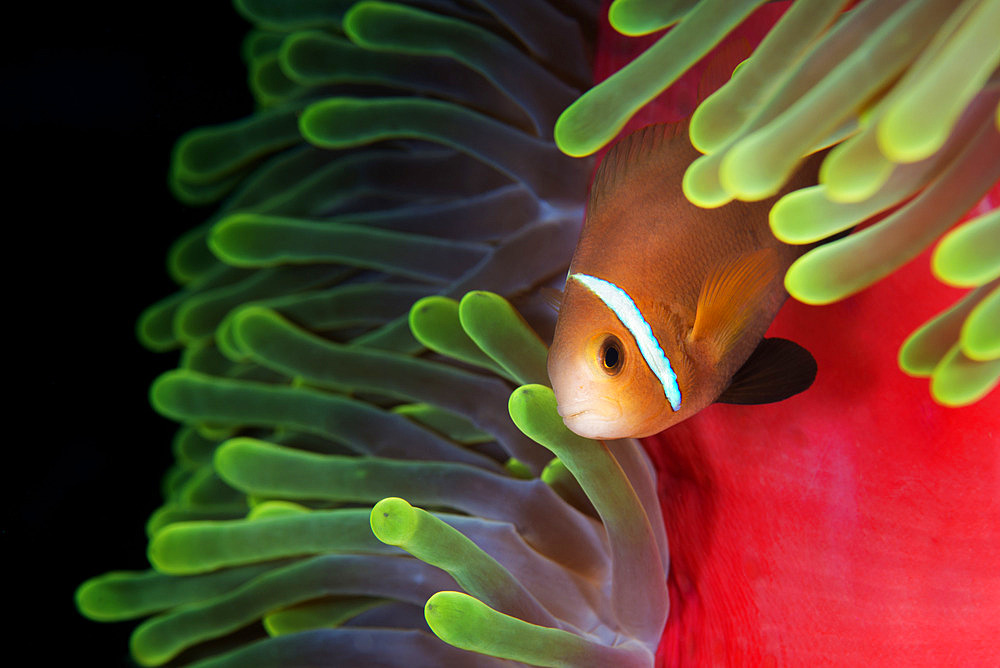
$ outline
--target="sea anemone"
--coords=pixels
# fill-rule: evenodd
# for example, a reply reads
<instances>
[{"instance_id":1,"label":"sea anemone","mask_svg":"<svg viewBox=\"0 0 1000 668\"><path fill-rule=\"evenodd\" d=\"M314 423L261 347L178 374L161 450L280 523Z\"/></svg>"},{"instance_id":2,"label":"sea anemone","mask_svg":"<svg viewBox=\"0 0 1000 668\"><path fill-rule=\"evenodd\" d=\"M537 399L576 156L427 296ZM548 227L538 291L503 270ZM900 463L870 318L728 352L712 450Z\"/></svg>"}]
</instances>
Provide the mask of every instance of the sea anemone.
<instances>
[{"instance_id":1,"label":"sea anemone","mask_svg":"<svg viewBox=\"0 0 1000 668\"><path fill-rule=\"evenodd\" d=\"M651 665L666 614L666 542L649 463L636 441L606 445L576 438L559 421L545 375L546 346L503 295L510 295L537 329L550 333L555 315L531 289L564 273L579 228L590 163L566 157L551 142L554 119L587 85L595 8L586 2L522 7L509 3L406 5L369 1L318 10L307 3L241 2L238 9L258 26L244 46L259 112L243 121L192 132L177 143L170 180L177 197L194 205L226 199L209 222L184 236L171 251L170 268L182 291L152 307L140 318L139 337L153 350L183 347L181 368L159 377L149 393L156 410L185 424L174 441L177 464L166 481L167 501L148 522L150 572L112 572L81 585L76 598L81 612L99 621L150 617L132 633L131 654L143 665L198 661L200 665L372 664L393 665L495 665L490 655L538 665Z\"/></svg>"},{"instance_id":2,"label":"sea anemone","mask_svg":"<svg viewBox=\"0 0 1000 668\"><path fill-rule=\"evenodd\" d=\"M175 494L175 503L204 508L212 491L234 490L256 501L244 520L158 521L148 551L155 572L106 574L83 585L77 595L81 609L96 619L123 619L157 612L133 633L132 652L142 664L160 665L192 646L258 624L275 638L214 657L198 665L299 665L335 659L349 663L379 660L388 665L494 664L436 643L424 632L418 606L424 606L429 629L454 646L537 665L650 665L666 614L666 545L650 467L637 441L607 445L573 436L558 419L551 390L539 384L522 386L510 397L510 412L519 428L557 455L537 477L524 462L543 461L536 444L522 439L509 444L488 421L505 414L507 390L498 378L471 373L444 363L360 348L351 353L353 361L322 359L338 351L332 342L282 341L297 330L269 310L245 306L242 317L270 320L252 327L236 325L273 350L302 356L319 370L296 376L312 391L274 384L228 381L182 370L165 376L153 387L154 402L163 410L192 421L196 409L218 424L271 425L274 410L294 404L296 414L319 413L328 421L348 420L368 433L357 440L348 425L330 432L301 421L285 425L319 435L308 449L258 437L235 436L216 447L212 463ZM472 292L460 304L441 296L419 300L411 313L415 334L432 349L457 354L472 364L493 368L513 383L544 379L545 347L506 301L493 293ZM417 392L425 402L389 412L332 393L349 381L351 364L362 370L353 388L403 398ZM494 460L461 446L494 441L520 455L503 469ZM316 451L323 435L359 453L352 455ZM434 425L439 435L409 423L407 417ZM317 377L334 370L337 378L332 387ZM437 510L428 513L392 493ZM396 545L421 560L407 559Z\"/></svg>"},{"instance_id":3,"label":"sea anemone","mask_svg":"<svg viewBox=\"0 0 1000 668\"><path fill-rule=\"evenodd\" d=\"M535 288L559 284L581 223L590 162L560 153L553 122L589 84L598 3L417 0L411 3L237 1L238 10L255 24L243 50L259 112L240 122L190 132L176 147L170 183L179 199L193 204L222 203L203 227L188 232L170 252L170 273L183 287L142 315L139 338L153 350L182 349L181 368L164 374L152 385L156 410L181 422L164 505L148 521L150 571L112 572L85 582L76 593L81 613L100 621L148 618L134 630L132 656L145 666L813 664L871 659L864 646L879 646L878 657L991 663L1000 581L988 566L997 549L995 452L989 448L998 428L984 401L962 413L924 403L911 382L883 368L913 309L951 297L916 275L912 264L862 295L822 309L791 304L774 325L816 353L821 375L810 393L773 407L714 407L645 445L630 441L602 444L566 432L545 386L545 343L555 316ZM959 340L960 323L995 321L995 296L960 308L915 348L935 370L935 353ZM995 216L952 243L943 274L997 230ZM758 17L780 14L782 5L764 7L739 28L752 44L771 22ZM612 18L627 23L650 3L617 3ZM994 255L963 279L985 288ZM972 327L975 350L991 350L990 330ZM759 4L720 23L723 34ZM866 317L887 319L886 327L865 327ZM975 385L961 372L950 387ZM654 31L665 18L642 19Z\"/></svg>"}]
</instances>

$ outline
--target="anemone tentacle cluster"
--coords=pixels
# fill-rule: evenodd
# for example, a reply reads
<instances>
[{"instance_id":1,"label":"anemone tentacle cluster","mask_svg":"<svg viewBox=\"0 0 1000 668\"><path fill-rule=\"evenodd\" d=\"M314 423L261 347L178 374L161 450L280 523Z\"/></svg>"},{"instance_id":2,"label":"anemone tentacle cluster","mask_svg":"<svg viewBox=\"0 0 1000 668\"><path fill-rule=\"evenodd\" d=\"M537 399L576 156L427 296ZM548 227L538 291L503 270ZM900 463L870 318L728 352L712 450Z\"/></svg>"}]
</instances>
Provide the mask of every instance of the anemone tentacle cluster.
<instances>
[{"instance_id":1,"label":"anemone tentacle cluster","mask_svg":"<svg viewBox=\"0 0 1000 668\"><path fill-rule=\"evenodd\" d=\"M191 132L177 144L170 177L173 192L190 205L219 204L211 219L176 242L168 266L181 289L143 314L138 335L151 350L183 349L180 368L158 378L150 393L155 409L183 424L175 440L176 464L165 480L166 502L148 521L150 571L106 573L81 585L76 600L83 614L101 621L144 619L132 636L132 656L143 665L256 666L316 665L649 666L667 613L667 545L649 462L636 441L600 444L568 434L555 413L543 366L554 315L533 288L563 278L579 229L591 161L579 158L611 140L635 111L684 72L765 2L615 0L609 13L614 26L631 35L675 27L635 62L587 93L598 0L234 0L239 12L255 25L243 47L258 111L244 120ZM817 187L789 194L772 210L772 229L787 243L814 243L881 213L884 221L807 253L786 279L791 294L816 304L840 299L879 279L933 241L998 180L998 42L984 31L997 23L998 0L869 0L858 3L797 0L754 54L698 111L691 123L692 140L706 155L689 169L685 193L703 207L768 196L805 154L832 145ZM942 403L969 403L984 395L1000 379L1000 252L996 252L1000 217L985 212L941 241L932 264L942 280L973 289L963 301L914 334L899 353L903 370L932 377L931 392Z\"/></svg>"},{"instance_id":2,"label":"anemone tentacle cluster","mask_svg":"<svg viewBox=\"0 0 1000 668\"><path fill-rule=\"evenodd\" d=\"M808 251L785 274L788 293L807 304L826 304L848 297L889 275L943 235L990 190L1000 201L1000 41L996 40L1000 3L995 0L887 0L840 1L795 0L752 54L735 68L727 82L696 109L690 123L691 141L704 155L686 170L684 193L696 205L715 208L735 199L754 201L775 195L805 156L832 146L821 167L819 185L786 194L770 211L772 231L786 243L809 244L828 239L881 214L884 218L863 230ZM608 11L612 27L627 35L643 35L671 27L667 33L632 62L587 92L561 115L554 130L558 145L571 155L589 155L612 140L636 112L674 82L764 4L764 0L710 0L651 3L646 0L615 0ZM964 405L982 399L1000 379L1000 220L995 211L978 215L943 239L933 254L932 269L945 284L974 288L960 303L913 334L900 351L900 368L913 375L932 376L931 395L946 405Z\"/></svg>"},{"instance_id":3,"label":"anemone tentacle cluster","mask_svg":"<svg viewBox=\"0 0 1000 668\"><path fill-rule=\"evenodd\" d=\"M76 596L81 612L102 621L146 618L132 634L131 653L142 665L257 666L318 665L651 665L667 613L665 536L649 462L635 440L606 445L569 434L557 416L545 373L546 346L533 329L550 333L555 315L530 289L564 274L579 229L590 164L561 154L550 135L556 117L588 85L596 3L583 0L552 2L418 0L410 3L236 1L238 11L255 24L243 49L258 109L249 119L189 132L175 149L170 182L177 197L193 205L221 202L214 217L173 246L168 265L181 290L147 310L138 326L141 340L153 350L183 349L180 368L160 376L150 391L156 410L184 424L175 439L176 465L166 479L167 501L148 521L150 571L108 573L82 584Z\"/></svg>"}]
</instances>

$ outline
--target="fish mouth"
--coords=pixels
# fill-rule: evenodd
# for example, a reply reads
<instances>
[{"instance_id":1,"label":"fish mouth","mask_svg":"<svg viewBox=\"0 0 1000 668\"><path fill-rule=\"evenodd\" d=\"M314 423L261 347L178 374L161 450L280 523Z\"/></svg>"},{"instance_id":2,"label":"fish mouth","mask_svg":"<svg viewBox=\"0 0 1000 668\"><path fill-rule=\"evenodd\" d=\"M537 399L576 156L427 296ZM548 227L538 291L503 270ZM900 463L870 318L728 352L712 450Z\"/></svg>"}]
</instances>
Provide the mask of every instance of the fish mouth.
<instances>
[{"instance_id":1,"label":"fish mouth","mask_svg":"<svg viewBox=\"0 0 1000 668\"><path fill-rule=\"evenodd\" d=\"M626 425L622 424L622 417L623 413L618 402L602 401L595 407L591 401L590 406L573 405L563 408L557 408L558 413L569 430L585 438L597 439L620 438L628 435Z\"/></svg>"},{"instance_id":2,"label":"fish mouth","mask_svg":"<svg viewBox=\"0 0 1000 668\"><path fill-rule=\"evenodd\" d=\"M609 421L616 420L621 417L622 413L620 405L616 402L608 400L604 400L597 402L590 401L582 402L575 402L571 404L565 405L557 403L557 412L563 420L568 420L575 419L588 414L596 419Z\"/></svg>"},{"instance_id":3,"label":"fish mouth","mask_svg":"<svg viewBox=\"0 0 1000 668\"><path fill-rule=\"evenodd\" d=\"M561 418L566 419L574 418L584 414L591 411L593 409L584 409L574 412L565 412L562 408L557 406L557 412Z\"/></svg>"}]
</instances>

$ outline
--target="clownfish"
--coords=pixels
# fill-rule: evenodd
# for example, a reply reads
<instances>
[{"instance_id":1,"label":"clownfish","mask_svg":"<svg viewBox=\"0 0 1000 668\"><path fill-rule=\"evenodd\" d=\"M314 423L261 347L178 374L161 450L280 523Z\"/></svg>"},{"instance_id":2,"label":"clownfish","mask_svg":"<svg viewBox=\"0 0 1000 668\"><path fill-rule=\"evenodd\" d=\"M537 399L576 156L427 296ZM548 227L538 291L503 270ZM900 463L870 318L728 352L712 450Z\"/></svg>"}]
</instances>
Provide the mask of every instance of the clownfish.
<instances>
[{"instance_id":1,"label":"clownfish","mask_svg":"<svg viewBox=\"0 0 1000 668\"><path fill-rule=\"evenodd\" d=\"M568 428L583 437L603 439L651 436L685 419L714 402L752 404L781 401L810 387L818 370L811 353L789 340L762 337L787 297L782 278L790 264L808 248L780 243L769 230L768 211L778 197L793 189L816 184L818 160L810 159L778 196L759 202L732 202L718 209L703 210L686 201L681 186L685 168L700 155L689 142L686 124L648 126L626 137L608 152L595 175L581 235L566 280L547 366L559 413Z\"/></svg>"}]
</instances>

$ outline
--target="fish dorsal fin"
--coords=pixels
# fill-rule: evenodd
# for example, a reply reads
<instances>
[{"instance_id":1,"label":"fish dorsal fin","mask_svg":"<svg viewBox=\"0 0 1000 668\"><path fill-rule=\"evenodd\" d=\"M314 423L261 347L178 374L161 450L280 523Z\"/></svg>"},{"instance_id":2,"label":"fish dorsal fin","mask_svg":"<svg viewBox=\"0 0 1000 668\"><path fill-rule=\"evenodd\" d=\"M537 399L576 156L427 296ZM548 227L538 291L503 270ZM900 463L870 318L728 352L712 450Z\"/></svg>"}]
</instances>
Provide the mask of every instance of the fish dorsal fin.
<instances>
[{"instance_id":1,"label":"fish dorsal fin","mask_svg":"<svg viewBox=\"0 0 1000 668\"><path fill-rule=\"evenodd\" d=\"M539 294L544 302L557 313L560 311L561 306L564 295L563 291L549 286L544 286L539 289Z\"/></svg>"},{"instance_id":2,"label":"fish dorsal fin","mask_svg":"<svg viewBox=\"0 0 1000 668\"><path fill-rule=\"evenodd\" d=\"M693 328L689 338L695 341L707 341L712 347L717 359L721 358L737 341L755 314L755 308L763 298L765 292L779 270L777 253L774 249L765 248L742 255L731 261L722 264L709 274L704 283L698 300Z\"/></svg>"},{"instance_id":3,"label":"fish dorsal fin","mask_svg":"<svg viewBox=\"0 0 1000 668\"><path fill-rule=\"evenodd\" d=\"M779 338L764 338L745 363L734 375L730 385L716 401L720 403L741 404L758 404L771 403L783 400L808 389L815 379L817 368L815 360L807 350L792 341Z\"/></svg>"},{"instance_id":4,"label":"fish dorsal fin","mask_svg":"<svg viewBox=\"0 0 1000 668\"><path fill-rule=\"evenodd\" d=\"M594 210L600 202L602 194L612 191L628 179L634 170L644 167L648 160L655 159L664 143L674 138L681 130L681 123L658 123L643 127L620 140L606 153L599 166L592 182L589 205L589 210Z\"/></svg>"}]
</instances>

